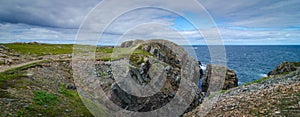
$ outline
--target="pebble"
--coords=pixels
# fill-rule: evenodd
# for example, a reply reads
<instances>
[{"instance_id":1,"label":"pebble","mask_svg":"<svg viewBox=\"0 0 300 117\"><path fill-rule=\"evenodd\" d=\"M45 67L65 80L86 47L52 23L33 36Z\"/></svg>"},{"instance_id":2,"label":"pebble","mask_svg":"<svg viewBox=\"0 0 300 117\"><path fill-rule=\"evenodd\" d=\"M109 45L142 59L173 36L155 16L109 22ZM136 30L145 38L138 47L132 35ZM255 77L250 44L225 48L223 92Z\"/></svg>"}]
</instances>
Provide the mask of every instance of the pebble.
<instances>
[{"instance_id":1,"label":"pebble","mask_svg":"<svg viewBox=\"0 0 300 117\"><path fill-rule=\"evenodd\" d=\"M67 109L66 108L65 112L69 112L71 110Z\"/></svg>"},{"instance_id":2,"label":"pebble","mask_svg":"<svg viewBox=\"0 0 300 117\"><path fill-rule=\"evenodd\" d=\"M6 102L9 102L7 103L15 101L15 99L6 99Z\"/></svg>"}]
</instances>

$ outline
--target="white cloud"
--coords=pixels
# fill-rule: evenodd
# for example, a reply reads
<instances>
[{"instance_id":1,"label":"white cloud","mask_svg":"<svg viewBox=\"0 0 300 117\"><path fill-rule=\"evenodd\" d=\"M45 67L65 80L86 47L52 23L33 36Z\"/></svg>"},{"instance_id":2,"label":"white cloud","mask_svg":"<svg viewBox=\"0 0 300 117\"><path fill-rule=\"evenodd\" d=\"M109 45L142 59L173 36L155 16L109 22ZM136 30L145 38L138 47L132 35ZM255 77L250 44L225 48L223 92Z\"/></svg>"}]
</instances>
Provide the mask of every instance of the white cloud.
<instances>
[{"instance_id":1,"label":"white cloud","mask_svg":"<svg viewBox=\"0 0 300 117\"><path fill-rule=\"evenodd\" d=\"M292 30L285 30L293 27L300 27L300 9L298 0L280 1L267 0L263 1L259 0L246 1L234 0L223 1L215 0L197 0L204 5L220 27L220 32L226 44L263 43L300 43L297 39L300 37L299 32L299 28L295 28ZM163 7L177 10L182 14L193 16L193 12L199 12L199 5L190 3L192 1L174 0L172 2L156 0L149 1L131 0L126 2L118 0L109 0L108 4L102 4L104 9L99 12L107 12L110 14L100 15L95 15L94 19L86 19L87 26L81 28L87 28L92 30L86 34L86 37L93 35L99 35L98 29L105 27L106 21L112 21L113 16L119 16L107 29L104 33L103 40L99 41L108 44L116 43L119 37L125 34L126 39L157 38L174 39L182 43L186 41L180 41L179 34L193 42L193 44L203 44L204 41L199 33L194 30L181 30L179 25L178 33L169 28L177 24L176 19L177 15L167 11L157 8L150 7ZM49 1L34 1L36 0L22 1L12 0L10 1L0 1L0 42L23 41L63 42L73 42L78 28L80 24L89 11L102 0L78 1L61 1L57 0ZM132 7L148 4L149 8L137 9L126 13L124 12L117 15L119 11ZM229 28L236 26L249 29L235 29ZM254 30L257 28L269 28L266 30ZM160 26L155 25L151 26L150 24L164 24ZM203 21L198 21L203 25L207 24ZM131 33L125 33L129 31Z\"/></svg>"},{"instance_id":2,"label":"white cloud","mask_svg":"<svg viewBox=\"0 0 300 117\"><path fill-rule=\"evenodd\" d=\"M5 23L7 24L0 24L0 42L30 42L35 41L45 43L72 43L74 42L74 38L77 30L75 29L65 29L63 30L55 28L49 28L34 26L23 24L11 24Z\"/></svg>"}]
</instances>

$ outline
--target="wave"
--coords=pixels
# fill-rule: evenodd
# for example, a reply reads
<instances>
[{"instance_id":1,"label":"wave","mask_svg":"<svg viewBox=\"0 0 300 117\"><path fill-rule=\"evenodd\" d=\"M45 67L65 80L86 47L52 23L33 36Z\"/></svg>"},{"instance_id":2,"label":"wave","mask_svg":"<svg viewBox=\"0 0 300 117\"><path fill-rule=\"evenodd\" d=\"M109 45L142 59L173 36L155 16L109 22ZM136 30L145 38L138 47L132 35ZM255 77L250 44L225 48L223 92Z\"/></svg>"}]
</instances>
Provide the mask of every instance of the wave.
<instances>
[{"instance_id":1,"label":"wave","mask_svg":"<svg viewBox=\"0 0 300 117\"><path fill-rule=\"evenodd\" d=\"M203 71L207 70L206 69L206 65L204 64L203 64L201 65L200 66Z\"/></svg>"},{"instance_id":2,"label":"wave","mask_svg":"<svg viewBox=\"0 0 300 117\"><path fill-rule=\"evenodd\" d=\"M266 74L259 74L260 77L268 77L268 75Z\"/></svg>"}]
</instances>

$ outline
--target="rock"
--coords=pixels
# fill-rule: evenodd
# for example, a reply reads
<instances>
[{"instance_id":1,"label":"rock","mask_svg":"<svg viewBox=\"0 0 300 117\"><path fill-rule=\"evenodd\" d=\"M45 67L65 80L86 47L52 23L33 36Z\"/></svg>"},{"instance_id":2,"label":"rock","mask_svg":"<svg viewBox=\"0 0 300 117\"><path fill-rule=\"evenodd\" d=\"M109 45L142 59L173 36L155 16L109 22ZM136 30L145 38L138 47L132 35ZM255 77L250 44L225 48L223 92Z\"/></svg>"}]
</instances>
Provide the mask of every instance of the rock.
<instances>
[{"instance_id":1,"label":"rock","mask_svg":"<svg viewBox=\"0 0 300 117\"><path fill-rule=\"evenodd\" d=\"M132 47L140 43L145 42L142 40L130 40L132 41L127 41L122 43L120 47L123 48L127 48Z\"/></svg>"},{"instance_id":2,"label":"rock","mask_svg":"<svg viewBox=\"0 0 300 117\"><path fill-rule=\"evenodd\" d=\"M69 83L67 84L66 85L66 89L69 89L76 90L76 88L75 83Z\"/></svg>"},{"instance_id":3,"label":"rock","mask_svg":"<svg viewBox=\"0 0 300 117\"><path fill-rule=\"evenodd\" d=\"M106 93L110 95L110 100L120 107L124 109L132 111L145 112L155 110L164 106L170 102L175 96L179 87L181 80L186 79L190 81L185 84L190 86L191 90L185 89L181 90L188 90L188 92L192 92L191 96L184 97L186 98L190 98L190 106L185 110L181 110L186 112L190 111L201 103L204 97L200 91L197 86L199 79L201 75L201 69L198 65L198 61L188 55L188 53L181 47L171 42L166 41L162 40L151 40L143 42L141 41L131 41L122 43L120 47L134 47L139 46L139 48L151 54L149 56L144 62L137 66L131 65L128 68L128 72L117 66L124 66L122 63L122 59L114 61L112 61L108 68L112 69L112 79L117 76L134 79L137 84L144 85L148 83L153 80L157 80L159 82L159 78L165 77L165 81L162 83L162 87L156 92L152 95L145 97L141 97L130 94L125 91L115 82L110 84L106 83L103 78L100 79L103 84L101 85L103 89L108 89ZM98 72L107 71L106 65L101 64L95 68L102 71L96 71ZM139 92L140 90L133 87L128 87L135 91ZM185 101L185 99L179 99L179 101ZM149 87L154 89L157 87Z\"/></svg>"},{"instance_id":4,"label":"rock","mask_svg":"<svg viewBox=\"0 0 300 117\"><path fill-rule=\"evenodd\" d=\"M8 56L6 54L0 53L0 57L3 58L8 58Z\"/></svg>"},{"instance_id":5,"label":"rock","mask_svg":"<svg viewBox=\"0 0 300 117\"><path fill-rule=\"evenodd\" d=\"M275 114L280 114L281 112L280 111L276 111Z\"/></svg>"},{"instance_id":6,"label":"rock","mask_svg":"<svg viewBox=\"0 0 300 117\"><path fill-rule=\"evenodd\" d=\"M232 70L229 69L225 67L216 65L208 64L206 67L206 71L203 78L202 83L202 91L207 92L210 84L214 87L211 87L212 90L216 91L218 90L218 86L216 85L223 85L222 90L225 90L239 86L238 85L238 79L236 73ZM219 84L218 81L221 79L217 79L219 78L223 78L225 79L223 84ZM222 76L218 75L222 72L225 72L226 70L226 76ZM217 78L215 77L219 77Z\"/></svg>"},{"instance_id":7,"label":"rock","mask_svg":"<svg viewBox=\"0 0 300 117\"><path fill-rule=\"evenodd\" d=\"M6 99L5 101L8 103L15 101L15 99Z\"/></svg>"},{"instance_id":8,"label":"rock","mask_svg":"<svg viewBox=\"0 0 300 117\"><path fill-rule=\"evenodd\" d=\"M11 56L20 57L20 54L16 53L15 54L11 54L13 55Z\"/></svg>"},{"instance_id":9,"label":"rock","mask_svg":"<svg viewBox=\"0 0 300 117\"><path fill-rule=\"evenodd\" d=\"M296 71L297 68L294 63L290 62L282 62L281 64L277 66L274 70L270 71L268 74L269 78L271 76L283 74L288 73L294 71Z\"/></svg>"},{"instance_id":10,"label":"rock","mask_svg":"<svg viewBox=\"0 0 300 117\"><path fill-rule=\"evenodd\" d=\"M237 87L238 85L238 79L236 74L233 70L227 69L225 80L225 82L223 86L222 90L227 90L231 88Z\"/></svg>"},{"instance_id":11,"label":"rock","mask_svg":"<svg viewBox=\"0 0 300 117\"><path fill-rule=\"evenodd\" d=\"M7 50L9 49L5 46L4 45L0 45L0 49L3 50Z\"/></svg>"}]
</instances>

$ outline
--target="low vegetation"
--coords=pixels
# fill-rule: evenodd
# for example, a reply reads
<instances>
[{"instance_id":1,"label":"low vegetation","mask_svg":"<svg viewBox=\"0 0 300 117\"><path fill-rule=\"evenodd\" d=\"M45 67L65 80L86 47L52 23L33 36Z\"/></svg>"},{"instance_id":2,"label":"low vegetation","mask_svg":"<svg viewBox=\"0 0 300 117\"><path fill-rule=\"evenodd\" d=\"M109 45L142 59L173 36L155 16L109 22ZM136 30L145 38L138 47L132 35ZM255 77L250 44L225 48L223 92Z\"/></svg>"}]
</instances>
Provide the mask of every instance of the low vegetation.
<instances>
[{"instance_id":1,"label":"low vegetation","mask_svg":"<svg viewBox=\"0 0 300 117\"><path fill-rule=\"evenodd\" d=\"M81 100L79 94L78 96L77 90L66 89L64 83L59 87L59 91L54 90L50 90L44 87L45 82L37 80L32 80L29 74L28 76L27 70L33 68L40 66L43 64L49 64L55 61L53 61L42 61L38 62L11 69L0 73L0 88L1 98L6 99L4 98L11 99L16 99L22 103L17 102L14 105L22 108L13 108L16 109L16 116L73 116L86 116L88 117L93 116L89 111L84 105ZM11 88L20 92L27 92L25 93L19 93L15 94L15 93L6 90ZM26 106L22 105L23 101L27 102ZM33 86L34 87L41 90L32 90ZM32 100L32 103L28 103L28 100ZM5 116L10 116L8 115L2 115Z\"/></svg>"},{"instance_id":2,"label":"low vegetation","mask_svg":"<svg viewBox=\"0 0 300 117\"><path fill-rule=\"evenodd\" d=\"M34 100L36 104L41 105L46 105L44 104L51 105L55 105L58 101L58 99L56 95L54 94L50 94L44 91L34 91L33 94L34 92L34 96L33 100Z\"/></svg>"},{"instance_id":3,"label":"low vegetation","mask_svg":"<svg viewBox=\"0 0 300 117\"><path fill-rule=\"evenodd\" d=\"M72 53L73 49L73 45L71 44L48 44L30 43L13 43L9 44L2 44L15 52L22 54L35 55L39 56L46 55L51 55L64 54L68 54Z\"/></svg>"},{"instance_id":4,"label":"low vegetation","mask_svg":"<svg viewBox=\"0 0 300 117\"><path fill-rule=\"evenodd\" d=\"M0 86L4 85L2 84L10 80L17 79L22 77L26 77L27 76L26 73L27 72L21 71L27 69L31 67L33 67L39 64L39 62L35 63L30 64L15 68L9 70L4 72L0 73Z\"/></svg>"},{"instance_id":5,"label":"low vegetation","mask_svg":"<svg viewBox=\"0 0 300 117\"><path fill-rule=\"evenodd\" d=\"M270 78L268 77L262 77L261 79L255 80L254 81L243 84L242 86L245 86L257 83L261 83L266 80Z\"/></svg>"},{"instance_id":6,"label":"low vegetation","mask_svg":"<svg viewBox=\"0 0 300 117\"><path fill-rule=\"evenodd\" d=\"M292 62L296 67L300 67L300 62Z\"/></svg>"}]
</instances>

